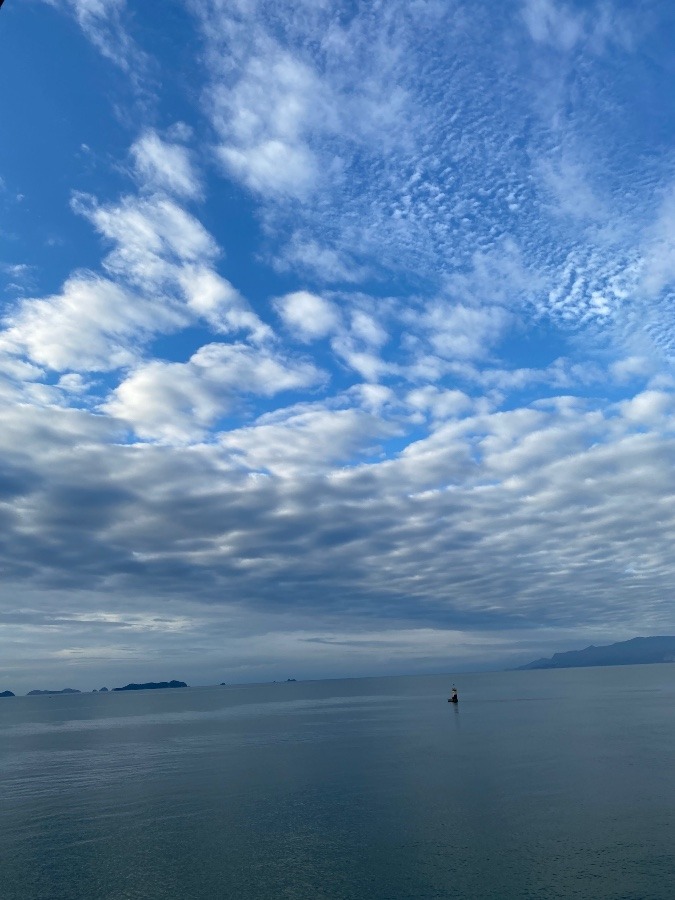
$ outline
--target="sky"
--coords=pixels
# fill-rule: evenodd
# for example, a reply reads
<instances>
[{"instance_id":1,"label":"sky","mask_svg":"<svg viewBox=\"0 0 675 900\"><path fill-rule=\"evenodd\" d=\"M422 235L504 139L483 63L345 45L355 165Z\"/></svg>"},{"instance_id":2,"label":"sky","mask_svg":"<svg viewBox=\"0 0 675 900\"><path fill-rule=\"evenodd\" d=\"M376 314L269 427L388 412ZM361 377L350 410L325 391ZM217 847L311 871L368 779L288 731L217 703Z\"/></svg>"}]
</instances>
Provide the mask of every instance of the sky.
<instances>
[{"instance_id":1,"label":"sky","mask_svg":"<svg viewBox=\"0 0 675 900\"><path fill-rule=\"evenodd\" d=\"M675 122L672 97L675 8L665 1L430 0L8 0L0 15L0 427L0 690L98 686L175 677L195 684L466 670L515 666L551 652L673 631L675 575Z\"/></svg>"}]
</instances>

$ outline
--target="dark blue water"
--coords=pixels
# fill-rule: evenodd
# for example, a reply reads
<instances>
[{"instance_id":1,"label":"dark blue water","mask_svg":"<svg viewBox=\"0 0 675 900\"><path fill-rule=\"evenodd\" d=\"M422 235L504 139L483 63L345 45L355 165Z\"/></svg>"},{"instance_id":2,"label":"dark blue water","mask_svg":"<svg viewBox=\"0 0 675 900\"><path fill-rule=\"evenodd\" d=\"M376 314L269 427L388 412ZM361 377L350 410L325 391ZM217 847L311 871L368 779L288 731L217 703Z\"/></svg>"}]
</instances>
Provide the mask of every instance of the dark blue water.
<instances>
[{"instance_id":1,"label":"dark blue water","mask_svg":"<svg viewBox=\"0 0 675 900\"><path fill-rule=\"evenodd\" d=\"M392 678L0 700L0 897L4 900L199 900L271 898L377 900L441 898L543 898L607 898L668 900L675 896L675 665L458 676L459 707L448 704L449 677Z\"/></svg>"}]
</instances>

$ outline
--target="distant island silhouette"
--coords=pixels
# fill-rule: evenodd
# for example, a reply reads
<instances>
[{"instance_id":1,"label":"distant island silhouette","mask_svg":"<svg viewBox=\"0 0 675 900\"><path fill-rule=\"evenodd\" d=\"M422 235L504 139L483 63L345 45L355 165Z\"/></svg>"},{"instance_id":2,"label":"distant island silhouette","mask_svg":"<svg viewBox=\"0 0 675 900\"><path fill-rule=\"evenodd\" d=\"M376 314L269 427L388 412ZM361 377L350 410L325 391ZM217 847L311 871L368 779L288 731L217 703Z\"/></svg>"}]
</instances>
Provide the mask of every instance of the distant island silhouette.
<instances>
[{"instance_id":1,"label":"distant island silhouette","mask_svg":"<svg viewBox=\"0 0 675 900\"><path fill-rule=\"evenodd\" d=\"M602 646L590 646L582 650L555 653L552 657L539 659L517 668L517 670L553 669L579 667L648 664L675 662L675 636L657 636L653 637L638 637L625 641Z\"/></svg>"},{"instance_id":2,"label":"distant island silhouette","mask_svg":"<svg viewBox=\"0 0 675 900\"><path fill-rule=\"evenodd\" d=\"M44 690L36 689L28 692L27 696L45 695L66 694L77 694L82 692L80 690L67 688L60 690L52 690L48 689Z\"/></svg>"},{"instance_id":3,"label":"distant island silhouette","mask_svg":"<svg viewBox=\"0 0 675 900\"><path fill-rule=\"evenodd\" d=\"M151 682L139 684L131 683L125 686L111 689L114 691L123 691L144 690L189 687L186 683L181 681L174 680L167 682ZM78 689L66 688L61 690L47 689L35 689L28 692L26 696L60 695L63 694L79 694L82 692ZM10 690L0 692L0 698L5 697L15 697L16 695ZM110 691L107 687L103 687L97 690L95 689L91 692L98 693L106 693Z\"/></svg>"},{"instance_id":4,"label":"distant island silhouette","mask_svg":"<svg viewBox=\"0 0 675 900\"><path fill-rule=\"evenodd\" d=\"M174 680L167 682L151 682L139 684L131 683L123 687L113 688L114 692L158 689L177 688L189 687L185 682Z\"/></svg>"}]
</instances>

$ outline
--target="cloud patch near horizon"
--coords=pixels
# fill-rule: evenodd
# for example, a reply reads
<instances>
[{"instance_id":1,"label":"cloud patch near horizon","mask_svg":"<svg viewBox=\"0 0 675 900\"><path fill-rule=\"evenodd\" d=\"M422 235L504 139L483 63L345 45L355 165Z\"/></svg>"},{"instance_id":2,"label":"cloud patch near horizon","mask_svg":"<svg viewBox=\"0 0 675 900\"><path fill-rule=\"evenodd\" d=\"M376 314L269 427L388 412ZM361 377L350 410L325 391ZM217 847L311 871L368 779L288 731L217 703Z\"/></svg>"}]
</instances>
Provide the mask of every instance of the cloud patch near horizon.
<instances>
[{"instance_id":1,"label":"cloud patch near horizon","mask_svg":"<svg viewBox=\"0 0 675 900\"><path fill-rule=\"evenodd\" d=\"M672 604L662 587L670 567L670 538L675 508L669 501L675 421L672 393L651 391L605 412L584 403L466 415L439 423L430 434L377 462L340 465L340 457L363 456L365 443L395 437L402 424L394 419L384 428L378 418L346 408L331 414L317 406L262 420L253 428L223 432L221 445L184 446L118 445L108 419L85 412L17 407L2 433L2 484L12 484L11 505L2 504L4 543L0 563L9 583L21 576L28 587L49 593L84 583L133 607L134 597L193 596L196 601L228 607L245 599L247 609L314 616L321 622L335 615L445 628L573 627L575 621L600 622L610 613L622 629L650 621L654 629L666 625ZM628 527L624 510L632 509ZM468 412L463 402L454 411Z\"/></svg>"}]
</instances>

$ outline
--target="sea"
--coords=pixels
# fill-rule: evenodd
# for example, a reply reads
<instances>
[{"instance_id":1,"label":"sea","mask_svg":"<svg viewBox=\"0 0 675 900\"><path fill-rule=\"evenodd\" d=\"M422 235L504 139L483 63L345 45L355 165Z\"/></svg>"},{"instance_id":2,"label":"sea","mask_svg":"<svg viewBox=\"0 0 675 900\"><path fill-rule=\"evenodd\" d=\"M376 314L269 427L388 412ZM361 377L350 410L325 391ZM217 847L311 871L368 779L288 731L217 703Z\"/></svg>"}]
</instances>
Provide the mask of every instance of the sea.
<instances>
[{"instance_id":1,"label":"sea","mask_svg":"<svg viewBox=\"0 0 675 900\"><path fill-rule=\"evenodd\" d=\"M8 698L0 700L0 899L5 900L369 900L424 900L452 898L536 900L672 900L675 896L675 663L648 666L316 681L113 693ZM446 702L454 682L461 701L455 706Z\"/></svg>"}]
</instances>

